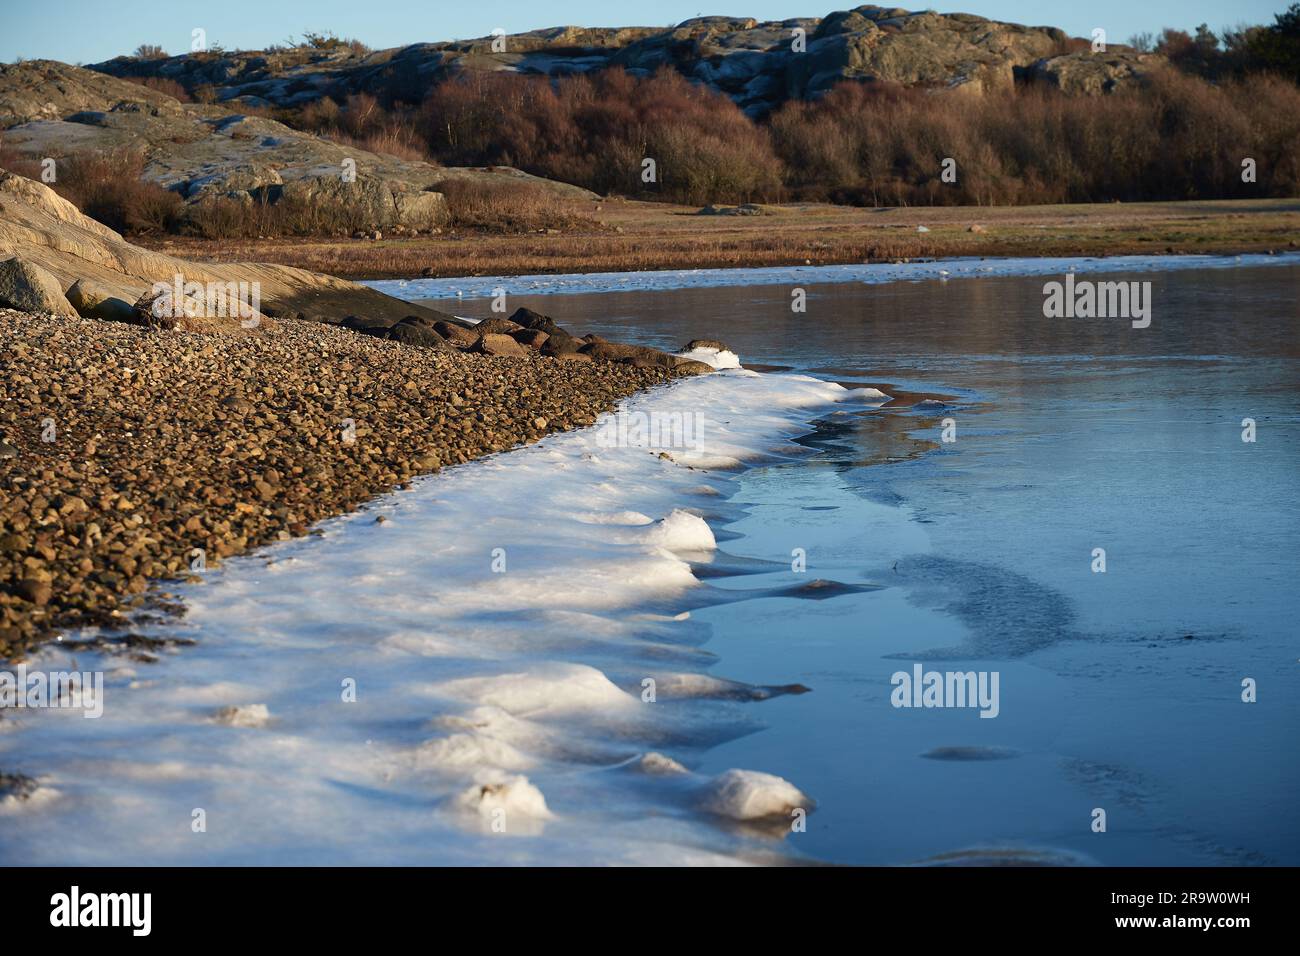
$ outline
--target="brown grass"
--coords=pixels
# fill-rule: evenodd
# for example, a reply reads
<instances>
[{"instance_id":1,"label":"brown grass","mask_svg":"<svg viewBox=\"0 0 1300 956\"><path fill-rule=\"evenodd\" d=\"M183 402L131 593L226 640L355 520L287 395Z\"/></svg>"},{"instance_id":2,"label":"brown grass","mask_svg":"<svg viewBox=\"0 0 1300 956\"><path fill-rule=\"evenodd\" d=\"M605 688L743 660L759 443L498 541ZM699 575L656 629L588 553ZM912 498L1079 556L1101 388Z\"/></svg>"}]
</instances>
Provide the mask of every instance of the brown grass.
<instances>
[{"instance_id":1,"label":"brown grass","mask_svg":"<svg viewBox=\"0 0 1300 956\"><path fill-rule=\"evenodd\" d=\"M1300 232L1300 201L1261 200L984 208L942 207L872 209L810 204L771 208L770 215L751 217L698 216L693 208L646 202L604 202L587 207L602 223L559 234L452 234L408 240L342 241L291 239L213 243L189 239L148 239L146 244L178 256L225 262L247 260L282 263L350 278L407 278L429 271L441 276L850 263L924 257L975 256L1044 256L1188 253L1219 254L1294 249ZM931 232L918 234L917 225L925 225ZM977 223L986 231L968 231Z\"/></svg>"},{"instance_id":2,"label":"brown grass","mask_svg":"<svg viewBox=\"0 0 1300 956\"><path fill-rule=\"evenodd\" d=\"M566 229L581 225L594 226L594 221L588 216L576 213L574 201L563 199L547 188L529 183L504 181L497 183L449 180L437 187L447 199L450 227L498 232L519 232L549 229Z\"/></svg>"},{"instance_id":3,"label":"brown grass","mask_svg":"<svg viewBox=\"0 0 1300 956\"><path fill-rule=\"evenodd\" d=\"M371 226L371 216L365 205L340 202L320 202L293 197L283 197L274 203L264 198L250 202L221 198L197 204L189 208L184 226L186 231L206 240L254 239L260 237L311 236L347 236Z\"/></svg>"}]
</instances>

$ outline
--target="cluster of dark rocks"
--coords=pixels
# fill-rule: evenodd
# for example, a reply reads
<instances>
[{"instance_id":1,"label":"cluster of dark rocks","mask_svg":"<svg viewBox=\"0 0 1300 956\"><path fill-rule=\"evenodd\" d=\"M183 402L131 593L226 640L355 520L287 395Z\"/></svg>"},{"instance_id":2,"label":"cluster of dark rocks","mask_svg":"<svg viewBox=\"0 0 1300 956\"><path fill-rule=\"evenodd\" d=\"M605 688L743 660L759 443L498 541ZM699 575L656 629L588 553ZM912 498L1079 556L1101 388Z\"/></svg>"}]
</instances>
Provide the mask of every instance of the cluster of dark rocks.
<instances>
[{"instance_id":1,"label":"cluster of dark rocks","mask_svg":"<svg viewBox=\"0 0 1300 956\"><path fill-rule=\"evenodd\" d=\"M641 368L662 368L678 374L697 374L713 371L710 365L649 347L611 342L595 334L576 337L549 317L525 308L519 308L509 318L493 317L471 325L460 321L438 320L412 315L393 323L389 320L351 316L343 320L342 325L360 333L421 347L445 350L459 349L492 356L519 358L532 353L564 362L611 362ZM295 312L293 318L305 317Z\"/></svg>"},{"instance_id":2,"label":"cluster of dark rocks","mask_svg":"<svg viewBox=\"0 0 1300 956\"><path fill-rule=\"evenodd\" d=\"M473 326L415 316L395 322L348 318L341 327L280 313L250 334L214 334L92 318L0 310L0 557L0 659L15 657L41 639L85 624L120 628L158 602L154 580L182 578L260 544L307 533L314 521L350 510L418 475L536 440L553 431L589 425L630 393L710 368L657 350L572 335L546 316L524 309Z\"/></svg>"}]
</instances>

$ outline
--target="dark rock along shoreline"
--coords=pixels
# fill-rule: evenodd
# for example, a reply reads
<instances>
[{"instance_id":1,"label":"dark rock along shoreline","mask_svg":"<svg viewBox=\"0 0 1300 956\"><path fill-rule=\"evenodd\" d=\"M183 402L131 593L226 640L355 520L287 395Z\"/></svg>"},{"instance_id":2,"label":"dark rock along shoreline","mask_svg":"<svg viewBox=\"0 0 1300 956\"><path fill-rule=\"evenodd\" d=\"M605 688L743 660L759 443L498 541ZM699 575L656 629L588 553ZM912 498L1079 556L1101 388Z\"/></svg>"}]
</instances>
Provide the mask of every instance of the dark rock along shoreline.
<instances>
[{"instance_id":1,"label":"dark rock along shoreline","mask_svg":"<svg viewBox=\"0 0 1300 956\"><path fill-rule=\"evenodd\" d=\"M265 543L307 533L312 522L348 511L418 475L536 440L548 433L587 425L634 392L707 367L675 363L653 349L576 341L598 360L569 361L573 352L547 355L521 345L521 357L499 357L451 348L414 347L344 328L282 317L254 336L161 332L127 324L0 310L0 615L0 659L14 658L63 630L92 624L120 630L158 598L151 582L189 576L195 549L202 549L207 566ZM355 422L355 441L346 441L345 421Z\"/></svg>"}]
</instances>

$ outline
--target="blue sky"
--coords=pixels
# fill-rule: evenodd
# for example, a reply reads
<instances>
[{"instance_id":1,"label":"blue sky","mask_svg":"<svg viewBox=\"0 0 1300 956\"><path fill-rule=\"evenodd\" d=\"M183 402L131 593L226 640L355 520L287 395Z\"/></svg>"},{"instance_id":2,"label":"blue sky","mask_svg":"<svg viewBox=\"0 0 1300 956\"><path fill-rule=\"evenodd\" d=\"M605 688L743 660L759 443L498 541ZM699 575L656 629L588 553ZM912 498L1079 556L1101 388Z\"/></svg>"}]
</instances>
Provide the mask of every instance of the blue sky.
<instances>
[{"instance_id":1,"label":"blue sky","mask_svg":"<svg viewBox=\"0 0 1300 956\"><path fill-rule=\"evenodd\" d=\"M706 5L704 0L657 0L647 3L612 3L601 0L495 0L489 3L447 3L440 0L365 0L204 0L0 0L0 61L11 62L18 56L91 63L129 52L142 43L157 43L173 54L186 51L194 28L205 28L209 41L230 48L256 49L312 29L360 39L376 49L410 43L485 36L498 26L510 33L554 25L609 26L663 26L702 14L726 14L768 19L818 15L858 5L849 0L727 0L726 5ZM938 4L940 12L961 11L1012 22L1058 26L1075 36L1088 36L1094 27L1104 27L1111 41L1121 42L1134 33L1172 26L1190 30L1203 21L1216 30L1241 23L1270 23L1286 2L1199 0L1098 0L1089 3L1010 0L958 0L954 5Z\"/></svg>"}]
</instances>

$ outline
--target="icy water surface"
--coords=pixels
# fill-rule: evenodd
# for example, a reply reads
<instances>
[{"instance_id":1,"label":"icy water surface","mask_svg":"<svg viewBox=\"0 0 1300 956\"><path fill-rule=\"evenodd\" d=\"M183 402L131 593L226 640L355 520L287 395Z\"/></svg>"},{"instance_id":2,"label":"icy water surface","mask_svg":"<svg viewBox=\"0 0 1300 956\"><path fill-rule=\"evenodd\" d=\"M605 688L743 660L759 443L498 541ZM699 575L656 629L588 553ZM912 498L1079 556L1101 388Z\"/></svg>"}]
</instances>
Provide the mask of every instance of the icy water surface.
<instances>
[{"instance_id":1,"label":"icy water surface","mask_svg":"<svg viewBox=\"0 0 1300 956\"><path fill-rule=\"evenodd\" d=\"M510 297L578 329L679 347L688 337L720 337L747 361L791 368L840 382L868 382L900 397L881 411L835 412L803 442L819 454L746 472L734 501L749 513L726 527L728 553L778 562L780 570L710 583L748 589L797 577L789 569L794 548L807 552L807 577L886 586L820 601L772 598L705 609L694 616L713 626L710 647L729 677L760 683L799 681L813 690L763 706L767 729L710 750L703 769L753 765L795 781L821 802L807 833L791 838L811 856L846 862L901 863L975 847L1044 847L1107 864L1300 863L1300 267L1114 273L1105 279L1153 282L1153 323L1042 317L1043 278L991 277L889 284L810 284L805 274L783 285ZM981 720L973 709L894 709L890 675L918 663L940 671L1000 672L1000 715ZM908 393L942 393L951 407L916 406ZM792 313L791 288L807 289L807 313ZM1092 832L1093 809L1107 810L1106 833ZM1257 441L1242 442L1243 418L1256 420ZM1242 679L1256 681L1256 703L1243 703ZM1093 549L1105 549L1105 573L1094 573ZM466 315L487 315L484 301L467 302ZM955 441L941 441L944 418L955 424Z\"/></svg>"}]
</instances>

